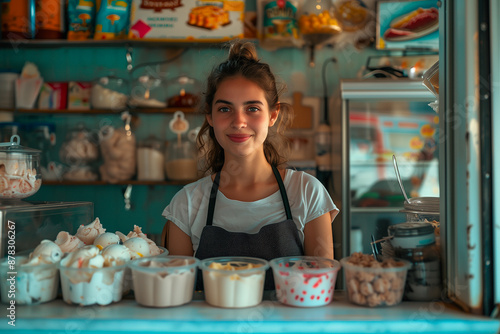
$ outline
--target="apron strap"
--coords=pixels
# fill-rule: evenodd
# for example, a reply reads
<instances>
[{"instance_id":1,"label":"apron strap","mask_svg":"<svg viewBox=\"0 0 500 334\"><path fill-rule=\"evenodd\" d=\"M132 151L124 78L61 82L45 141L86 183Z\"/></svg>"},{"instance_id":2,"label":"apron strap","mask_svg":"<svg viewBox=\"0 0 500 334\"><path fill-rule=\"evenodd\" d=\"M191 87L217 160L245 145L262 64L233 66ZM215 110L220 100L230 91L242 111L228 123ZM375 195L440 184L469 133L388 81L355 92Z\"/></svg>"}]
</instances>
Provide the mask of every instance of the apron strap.
<instances>
[{"instance_id":1,"label":"apron strap","mask_svg":"<svg viewBox=\"0 0 500 334\"><path fill-rule=\"evenodd\" d=\"M272 169L278 183L282 199L284 205L287 218L287 219L292 220L292 216L288 198L287 195L281 176L279 173L278 169L273 165L272 164Z\"/></svg>"},{"instance_id":2,"label":"apron strap","mask_svg":"<svg viewBox=\"0 0 500 334\"><path fill-rule=\"evenodd\" d=\"M211 190L209 204L206 225L208 226L212 226L216 199L219 186L220 179L220 175L220 171L216 173Z\"/></svg>"}]
</instances>

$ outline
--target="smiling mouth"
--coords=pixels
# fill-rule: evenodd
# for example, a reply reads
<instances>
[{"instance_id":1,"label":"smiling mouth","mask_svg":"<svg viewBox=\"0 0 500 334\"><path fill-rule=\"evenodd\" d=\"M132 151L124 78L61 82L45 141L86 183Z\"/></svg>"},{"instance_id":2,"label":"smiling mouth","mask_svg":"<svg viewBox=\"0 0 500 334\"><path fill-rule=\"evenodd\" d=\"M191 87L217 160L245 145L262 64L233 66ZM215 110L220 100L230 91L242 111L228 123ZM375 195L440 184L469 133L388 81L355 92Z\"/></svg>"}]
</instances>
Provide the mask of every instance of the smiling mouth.
<instances>
[{"instance_id":1,"label":"smiling mouth","mask_svg":"<svg viewBox=\"0 0 500 334\"><path fill-rule=\"evenodd\" d=\"M228 137L231 141L239 143L244 142L247 140L251 137L251 135L239 134L237 135L228 135Z\"/></svg>"}]
</instances>

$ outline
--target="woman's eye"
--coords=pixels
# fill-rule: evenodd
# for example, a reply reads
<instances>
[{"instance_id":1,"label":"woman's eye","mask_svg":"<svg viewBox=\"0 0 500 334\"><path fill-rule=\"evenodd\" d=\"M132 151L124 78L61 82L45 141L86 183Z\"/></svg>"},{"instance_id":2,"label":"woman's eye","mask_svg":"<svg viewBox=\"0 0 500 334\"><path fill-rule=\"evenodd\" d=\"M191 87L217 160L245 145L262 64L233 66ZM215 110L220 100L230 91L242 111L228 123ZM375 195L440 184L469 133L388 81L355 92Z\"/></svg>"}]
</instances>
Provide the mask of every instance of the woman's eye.
<instances>
[{"instance_id":1,"label":"woman's eye","mask_svg":"<svg viewBox=\"0 0 500 334\"><path fill-rule=\"evenodd\" d=\"M219 110L217 111L222 112L228 112L231 110L227 107L221 107L217 109Z\"/></svg>"},{"instance_id":2,"label":"woman's eye","mask_svg":"<svg viewBox=\"0 0 500 334\"><path fill-rule=\"evenodd\" d=\"M249 106L248 111L253 112L258 112L260 109L257 107L250 107Z\"/></svg>"}]
</instances>

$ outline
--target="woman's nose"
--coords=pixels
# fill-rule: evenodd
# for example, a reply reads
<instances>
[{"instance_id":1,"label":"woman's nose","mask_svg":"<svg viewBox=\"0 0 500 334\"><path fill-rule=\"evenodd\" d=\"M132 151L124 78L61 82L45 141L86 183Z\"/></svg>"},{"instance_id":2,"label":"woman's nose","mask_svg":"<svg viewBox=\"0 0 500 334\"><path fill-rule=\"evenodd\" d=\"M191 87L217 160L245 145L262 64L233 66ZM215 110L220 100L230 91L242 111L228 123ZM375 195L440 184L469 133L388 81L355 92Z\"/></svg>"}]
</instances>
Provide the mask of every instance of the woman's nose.
<instances>
[{"instance_id":1,"label":"woman's nose","mask_svg":"<svg viewBox=\"0 0 500 334\"><path fill-rule=\"evenodd\" d=\"M245 114L243 112L239 112L239 111L233 114L232 126L237 129L245 127L247 123Z\"/></svg>"}]
</instances>

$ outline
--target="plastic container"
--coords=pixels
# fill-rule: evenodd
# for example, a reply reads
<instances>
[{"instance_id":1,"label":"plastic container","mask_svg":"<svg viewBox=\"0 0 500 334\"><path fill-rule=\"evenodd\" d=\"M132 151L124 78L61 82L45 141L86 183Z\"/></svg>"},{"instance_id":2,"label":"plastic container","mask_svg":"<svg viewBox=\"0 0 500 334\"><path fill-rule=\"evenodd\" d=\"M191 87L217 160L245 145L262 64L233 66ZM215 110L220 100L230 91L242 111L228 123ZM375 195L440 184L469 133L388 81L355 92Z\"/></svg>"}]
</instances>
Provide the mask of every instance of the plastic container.
<instances>
[{"instance_id":1,"label":"plastic container","mask_svg":"<svg viewBox=\"0 0 500 334\"><path fill-rule=\"evenodd\" d=\"M442 292L440 252L437 246L436 247L434 228L431 224L419 222L407 222L405 223L393 225L388 228L389 235L393 237L390 241L396 257L410 261L412 265L406 280L405 298L409 300L418 301L425 301L440 300Z\"/></svg>"},{"instance_id":2,"label":"plastic container","mask_svg":"<svg viewBox=\"0 0 500 334\"><path fill-rule=\"evenodd\" d=\"M107 305L121 300L123 293L123 283L125 274L126 264L116 266L97 268L74 268L65 266L65 258L58 265L61 283L63 299L66 303L84 306L92 305L96 304L101 305Z\"/></svg>"},{"instance_id":3,"label":"plastic container","mask_svg":"<svg viewBox=\"0 0 500 334\"><path fill-rule=\"evenodd\" d=\"M11 300L15 300L16 305L30 305L39 304L51 301L55 299L57 295L59 284L59 275L56 263L33 265L22 265L29 260L27 256L16 256L15 272L16 272L14 280L10 273L9 264L7 259L2 260L0 264L0 291L2 303L9 304ZM14 292L15 297L11 295Z\"/></svg>"},{"instance_id":4,"label":"plastic container","mask_svg":"<svg viewBox=\"0 0 500 334\"><path fill-rule=\"evenodd\" d=\"M137 180L158 181L163 181L165 178L165 150L162 142L152 135L147 138L146 140L140 141L137 150Z\"/></svg>"},{"instance_id":5,"label":"plastic container","mask_svg":"<svg viewBox=\"0 0 500 334\"><path fill-rule=\"evenodd\" d=\"M93 82L91 90L91 106L95 109L108 109L115 110L123 109L127 107L129 88L128 81L119 77L113 76L105 76L107 77L102 77Z\"/></svg>"},{"instance_id":6,"label":"plastic container","mask_svg":"<svg viewBox=\"0 0 500 334\"><path fill-rule=\"evenodd\" d=\"M276 288L277 298L281 303L292 306L305 307L315 307L327 305L332 301L334 293L337 274L341 267L339 261L319 257L301 256L287 257L277 258L270 261L270 265L273 271L274 280Z\"/></svg>"},{"instance_id":7,"label":"plastic container","mask_svg":"<svg viewBox=\"0 0 500 334\"><path fill-rule=\"evenodd\" d=\"M167 178L171 180L193 180L197 178L198 174L198 170L197 153L195 144L189 141L185 140L181 142L177 141L169 142L166 148L165 173Z\"/></svg>"},{"instance_id":8,"label":"plastic container","mask_svg":"<svg viewBox=\"0 0 500 334\"><path fill-rule=\"evenodd\" d=\"M132 261L129 265L132 272L134 292L137 303L143 306L152 307L169 307L182 305L188 303L192 300L197 271L196 270L200 261L194 257L182 256L164 256L160 257L140 259Z\"/></svg>"},{"instance_id":9,"label":"plastic container","mask_svg":"<svg viewBox=\"0 0 500 334\"><path fill-rule=\"evenodd\" d=\"M219 257L215 258L209 258L201 261L200 265L203 275L203 280L206 302L214 306L225 308L240 308L256 306L261 303L263 295L265 274L269 266L268 262L263 259L248 257Z\"/></svg>"},{"instance_id":10,"label":"plastic container","mask_svg":"<svg viewBox=\"0 0 500 334\"><path fill-rule=\"evenodd\" d=\"M40 150L33 149L21 146L19 136L13 135L10 142L0 144L0 168L3 172L0 179L0 199L19 199L26 198L36 193L40 188L42 183L42 179L40 171Z\"/></svg>"},{"instance_id":11,"label":"plastic container","mask_svg":"<svg viewBox=\"0 0 500 334\"><path fill-rule=\"evenodd\" d=\"M410 198L410 202L405 201L404 205L404 209L399 212L407 213L406 214L407 221L420 222L426 221L430 222L434 221L439 222L440 210L440 201L439 197L417 197L415 198Z\"/></svg>"},{"instance_id":12,"label":"plastic container","mask_svg":"<svg viewBox=\"0 0 500 334\"><path fill-rule=\"evenodd\" d=\"M386 306L393 306L399 304L402 300L404 293L406 277L411 263L405 260L384 260L384 262L379 262L369 255L365 255L366 258L371 257L370 263L365 260L358 263L353 256L341 259L341 264L343 268L348 300L352 303L363 306L373 307Z\"/></svg>"}]
</instances>

